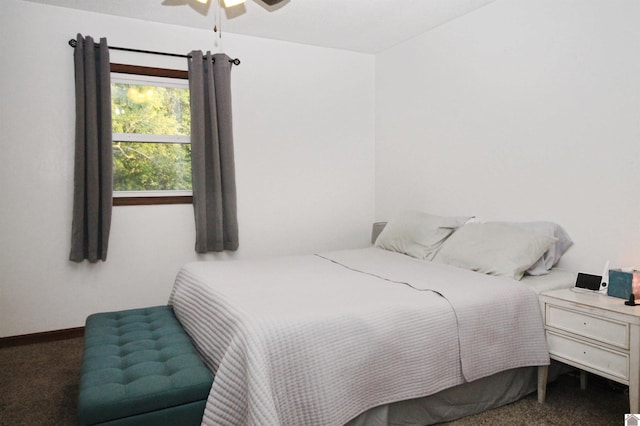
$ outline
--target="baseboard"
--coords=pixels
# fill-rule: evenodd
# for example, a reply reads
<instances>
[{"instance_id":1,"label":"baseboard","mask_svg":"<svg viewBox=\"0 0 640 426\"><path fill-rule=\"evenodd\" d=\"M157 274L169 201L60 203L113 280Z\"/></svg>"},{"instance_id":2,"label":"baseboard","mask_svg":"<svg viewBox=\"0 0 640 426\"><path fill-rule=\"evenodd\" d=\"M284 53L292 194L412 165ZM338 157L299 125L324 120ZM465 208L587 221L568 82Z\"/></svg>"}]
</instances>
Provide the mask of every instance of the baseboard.
<instances>
[{"instance_id":1,"label":"baseboard","mask_svg":"<svg viewBox=\"0 0 640 426\"><path fill-rule=\"evenodd\" d=\"M0 348L47 342L82 337L84 336L84 327L77 327L75 328L63 329L37 333L0 338Z\"/></svg>"}]
</instances>

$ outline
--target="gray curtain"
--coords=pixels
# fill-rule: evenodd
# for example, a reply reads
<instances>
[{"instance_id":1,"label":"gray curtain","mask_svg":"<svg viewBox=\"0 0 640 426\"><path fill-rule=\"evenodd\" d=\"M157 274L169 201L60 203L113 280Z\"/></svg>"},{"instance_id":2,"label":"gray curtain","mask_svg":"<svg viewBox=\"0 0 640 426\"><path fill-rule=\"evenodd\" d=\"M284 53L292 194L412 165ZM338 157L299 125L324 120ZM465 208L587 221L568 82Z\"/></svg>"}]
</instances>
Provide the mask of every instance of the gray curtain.
<instances>
[{"instance_id":1,"label":"gray curtain","mask_svg":"<svg viewBox=\"0 0 640 426\"><path fill-rule=\"evenodd\" d=\"M76 104L76 122L74 172L74 193L70 261L81 262L85 259L92 263L106 260L111 219L112 197L112 139L110 73L109 54L106 38L101 38L99 46L94 45L92 37L83 38L79 33L74 52Z\"/></svg>"},{"instance_id":2,"label":"gray curtain","mask_svg":"<svg viewBox=\"0 0 640 426\"><path fill-rule=\"evenodd\" d=\"M192 178L193 198L196 232L195 250L199 253L237 250L239 244L237 214L231 103L231 93L230 80L231 64L226 54L208 54L203 57L202 51L192 51L189 60L189 77L191 112Z\"/></svg>"}]
</instances>

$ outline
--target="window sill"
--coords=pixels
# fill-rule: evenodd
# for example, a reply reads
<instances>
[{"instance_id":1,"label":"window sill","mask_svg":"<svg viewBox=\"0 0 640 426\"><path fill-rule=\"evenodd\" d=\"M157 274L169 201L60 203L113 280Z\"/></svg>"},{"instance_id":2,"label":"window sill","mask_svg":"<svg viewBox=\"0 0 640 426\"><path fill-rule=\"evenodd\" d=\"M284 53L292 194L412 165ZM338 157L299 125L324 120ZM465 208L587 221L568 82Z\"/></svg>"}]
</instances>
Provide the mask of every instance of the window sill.
<instances>
[{"instance_id":1,"label":"window sill","mask_svg":"<svg viewBox=\"0 0 640 426\"><path fill-rule=\"evenodd\" d=\"M192 204L192 195L187 195L183 196L155 196L133 197L121 197L113 196L113 206L123 206L146 205L158 205L181 204Z\"/></svg>"}]
</instances>

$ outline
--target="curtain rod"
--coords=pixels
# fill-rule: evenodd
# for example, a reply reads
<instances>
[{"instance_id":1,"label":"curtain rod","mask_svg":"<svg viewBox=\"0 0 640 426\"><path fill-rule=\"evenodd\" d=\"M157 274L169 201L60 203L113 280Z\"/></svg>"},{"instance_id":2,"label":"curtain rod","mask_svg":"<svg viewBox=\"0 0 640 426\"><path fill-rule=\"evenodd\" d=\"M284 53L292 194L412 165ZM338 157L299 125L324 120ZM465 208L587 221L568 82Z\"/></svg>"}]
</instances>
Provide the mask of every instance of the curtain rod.
<instances>
[{"instance_id":1,"label":"curtain rod","mask_svg":"<svg viewBox=\"0 0 640 426\"><path fill-rule=\"evenodd\" d=\"M178 57L187 58L191 58L191 55L178 54L172 53L163 52L146 50L127 48L112 46L108 46L109 49L141 53L152 54L166 56ZM234 58L236 59L229 59L229 62L236 66L241 64L240 59ZM68 43L70 46L75 48L77 44L77 40L71 38ZM99 46L98 42L93 44L97 47Z\"/></svg>"}]
</instances>

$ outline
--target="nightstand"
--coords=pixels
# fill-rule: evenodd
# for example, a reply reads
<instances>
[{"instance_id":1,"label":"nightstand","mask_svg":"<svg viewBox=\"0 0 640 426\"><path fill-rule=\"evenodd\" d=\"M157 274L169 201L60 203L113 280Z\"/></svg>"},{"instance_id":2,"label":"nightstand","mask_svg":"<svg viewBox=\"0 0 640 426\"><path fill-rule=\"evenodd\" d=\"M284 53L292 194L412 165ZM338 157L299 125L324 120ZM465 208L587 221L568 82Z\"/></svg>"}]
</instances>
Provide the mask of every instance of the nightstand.
<instances>
[{"instance_id":1,"label":"nightstand","mask_svg":"<svg viewBox=\"0 0 640 426\"><path fill-rule=\"evenodd\" d=\"M546 337L551 359L582 369L581 384L583 390L586 385L586 371L629 386L630 413L639 413L640 406L640 306L628 306L624 304L625 300L594 292L587 292L571 289L563 289L543 293L539 296L544 318ZM544 402L546 383L546 368L539 369L538 398L540 402Z\"/></svg>"}]
</instances>

